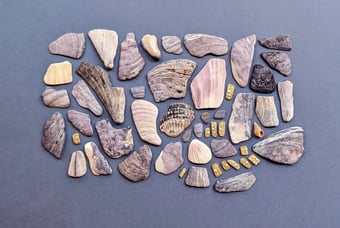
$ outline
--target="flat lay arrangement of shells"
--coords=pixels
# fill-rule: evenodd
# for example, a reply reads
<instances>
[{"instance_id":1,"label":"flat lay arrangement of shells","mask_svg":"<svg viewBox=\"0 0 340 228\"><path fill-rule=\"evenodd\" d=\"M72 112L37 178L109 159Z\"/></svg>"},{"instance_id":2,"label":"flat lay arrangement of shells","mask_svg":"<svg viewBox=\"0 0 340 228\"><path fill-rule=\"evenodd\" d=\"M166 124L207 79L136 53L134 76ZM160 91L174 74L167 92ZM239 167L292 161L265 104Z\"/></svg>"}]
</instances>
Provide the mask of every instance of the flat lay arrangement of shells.
<instances>
[{"instance_id":1,"label":"flat lay arrangement of shells","mask_svg":"<svg viewBox=\"0 0 340 228\"><path fill-rule=\"evenodd\" d=\"M269 135L265 135L266 128L274 128L280 126L280 111L283 122L287 123L294 118L294 101L293 82L289 80L281 80L276 74L286 77L292 74L292 65L287 52L292 50L291 35L280 35L259 39L258 43L264 48L273 50L261 53L261 57L267 65L253 64L254 52L257 41L256 34L239 39L232 44L230 52L230 64L232 75L237 84L227 83L227 61L223 58L229 51L228 41L224 38L208 34L186 34L183 39L184 47L193 58L200 58L207 55L212 55L203 66L198 66L194 59L176 58L162 62L161 46L166 54L177 56L184 52L181 39L176 36L164 36L159 39L156 35L148 34L142 36L138 45L135 34L128 32L119 46L118 32L112 30L102 29L92 29L87 36L105 67L94 65L87 61L80 62L75 71L79 77L71 91L55 86L72 83L74 79L72 64L68 61L49 64L42 81L47 85L41 94L44 105L53 109L70 107L70 92L80 107L89 110L92 115L73 109L69 109L66 116L71 125L78 131L71 136L66 135L65 128L68 124L60 112L54 111L45 123L41 142L44 149L59 159L62 159L66 140L73 140L74 144L78 145L82 136L93 137L98 136L101 146L91 141L70 155L67 173L69 177L78 178L84 176L89 169L95 175L110 175L116 171L110 165L109 159L121 159L117 167L118 172L132 183L146 180L151 174L152 163L156 172L165 175L170 175L177 172L179 178L185 177L185 185L198 188L205 188L210 186L209 170L217 178L232 168L238 172L259 165L262 158L277 164L290 165L295 164L304 153L304 130L298 126L290 126ZM85 50L86 37L85 33L66 33L50 43L48 48L50 53L76 59L82 58ZM224 179L217 179L214 185L214 190L221 193L243 191L250 189L256 181L255 175L249 171ZM129 88L113 86L109 71L118 67L117 79L121 81L132 80L140 75L147 62L141 54L143 50L155 61L161 61L147 73L143 84ZM144 144L139 148L135 148L133 131L137 132ZM177 99L169 105L167 110L158 110L157 103ZM127 113L131 114L134 126L122 128ZM93 123L92 114L99 118L106 109L109 118ZM244 143L253 137L260 140L250 148ZM248 92L234 93L237 86L241 89L248 86L254 93ZM221 108L225 99L232 104L228 120L229 110ZM192 103L186 103L180 100L190 92ZM126 107L126 97L130 95L134 99L130 107ZM152 101L144 99L148 88L153 97ZM210 169L206 168L214 156L221 161L212 163ZM115 66L114 61L120 46L119 64ZM182 167L186 158L193 165L189 167ZM177 142L165 142L167 138L180 138ZM200 138L213 138L208 145ZM183 143L188 143L188 151L183 151ZM275 101L275 95L280 103L278 110ZM160 147L159 151L152 151L152 147ZM259 122L252 121L255 114ZM242 155L240 159L234 158L238 154ZM163 141L159 134L164 134ZM235 148L240 144L239 151ZM273 94L277 89L277 95Z\"/></svg>"}]
</instances>

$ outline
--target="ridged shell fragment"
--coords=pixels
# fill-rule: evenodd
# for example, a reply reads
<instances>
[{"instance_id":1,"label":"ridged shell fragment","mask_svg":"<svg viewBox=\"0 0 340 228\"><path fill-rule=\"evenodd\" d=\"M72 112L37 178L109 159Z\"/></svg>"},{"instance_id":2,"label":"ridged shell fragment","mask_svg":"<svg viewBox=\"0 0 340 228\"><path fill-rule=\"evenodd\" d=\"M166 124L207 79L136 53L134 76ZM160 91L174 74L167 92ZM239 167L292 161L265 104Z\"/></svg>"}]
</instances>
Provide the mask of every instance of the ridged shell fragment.
<instances>
[{"instance_id":1,"label":"ridged shell fragment","mask_svg":"<svg viewBox=\"0 0 340 228\"><path fill-rule=\"evenodd\" d=\"M196 66L196 62L186 59L175 59L166 61L158 65L148 72L147 77L148 82L151 91L156 102L164 101L170 98L183 98L186 94L187 82L190 77Z\"/></svg>"},{"instance_id":2,"label":"ridged shell fragment","mask_svg":"<svg viewBox=\"0 0 340 228\"><path fill-rule=\"evenodd\" d=\"M189 105L185 103L172 103L168 108L166 115L161 118L160 123L160 130L168 136L172 137L176 137L182 133L186 128L190 126L191 122L195 119L195 113L192 106Z\"/></svg>"},{"instance_id":3,"label":"ridged shell fragment","mask_svg":"<svg viewBox=\"0 0 340 228\"><path fill-rule=\"evenodd\" d=\"M42 92L42 96L43 102L46 106L56 108L65 108L69 107L70 103L70 100L66 89L57 90L51 87L46 87L44 91Z\"/></svg>"},{"instance_id":4,"label":"ridged shell fragment","mask_svg":"<svg viewBox=\"0 0 340 228\"><path fill-rule=\"evenodd\" d=\"M205 144L199 140L195 139L193 139L189 145L188 150L188 160L193 163L196 164L207 164L212 158L212 154L210 148Z\"/></svg>"},{"instance_id":5,"label":"ridged shell fragment","mask_svg":"<svg viewBox=\"0 0 340 228\"><path fill-rule=\"evenodd\" d=\"M99 175L108 175L112 174L112 170L107 160L106 159L99 150L99 149L95 143L93 142L89 142L85 144L84 148L87 157L89 161L90 168L93 174L94 175L98 176Z\"/></svg>"},{"instance_id":6,"label":"ridged shell fragment","mask_svg":"<svg viewBox=\"0 0 340 228\"><path fill-rule=\"evenodd\" d=\"M228 42L224 38L212 35L206 34L186 34L184 37L184 45L191 55L198 57L202 57L208 54L218 55L217 56L226 54L228 51Z\"/></svg>"},{"instance_id":7,"label":"ridged shell fragment","mask_svg":"<svg viewBox=\"0 0 340 228\"><path fill-rule=\"evenodd\" d=\"M211 186L210 185L210 183L207 169L204 167L199 167L191 166L189 169L187 176L185 180L185 184L188 186L193 187L203 188Z\"/></svg>"},{"instance_id":8,"label":"ridged shell fragment","mask_svg":"<svg viewBox=\"0 0 340 228\"><path fill-rule=\"evenodd\" d=\"M49 44L49 50L51 54L54 54L61 55L77 59L81 58L84 52L85 48L85 37L84 33L66 33L58 38L54 41Z\"/></svg>"},{"instance_id":9,"label":"ridged shell fragment","mask_svg":"<svg viewBox=\"0 0 340 228\"><path fill-rule=\"evenodd\" d=\"M256 182L256 178L255 175L250 172L248 172L223 180L217 180L214 186L215 191L222 193L233 192L237 192L249 190L254 184Z\"/></svg>"},{"instance_id":10,"label":"ridged shell fragment","mask_svg":"<svg viewBox=\"0 0 340 228\"><path fill-rule=\"evenodd\" d=\"M85 175L87 171L87 164L85 156L83 152L81 151L76 151L72 153L69 164L68 171L68 176L76 178L81 177Z\"/></svg>"},{"instance_id":11,"label":"ridged shell fragment","mask_svg":"<svg viewBox=\"0 0 340 228\"><path fill-rule=\"evenodd\" d=\"M181 46L181 40L176 36L163 36L162 39L162 44L163 48L166 52L174 54L178 54L178 55L182 53L183 51L182 47Z\"/></svg>"}]
</instances>

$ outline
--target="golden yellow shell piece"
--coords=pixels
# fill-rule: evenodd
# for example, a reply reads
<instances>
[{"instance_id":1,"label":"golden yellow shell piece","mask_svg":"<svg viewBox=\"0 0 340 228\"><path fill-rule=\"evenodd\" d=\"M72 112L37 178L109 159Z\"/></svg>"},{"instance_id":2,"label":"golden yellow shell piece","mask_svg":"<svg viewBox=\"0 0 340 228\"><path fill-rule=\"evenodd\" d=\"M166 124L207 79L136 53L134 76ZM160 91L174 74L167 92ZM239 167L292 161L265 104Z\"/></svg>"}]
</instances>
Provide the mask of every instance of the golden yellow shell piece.
<instances>
[{"instance_id":1,"label":"golden yellow shell piece","mask_svg":"<svg viewBox=\"0 0 340 228\"><path fill-rule=\"evenodd\" d=\"M226 125L225 121L220 121L218 124L218 133L220 137L224 137L225 135L225 126L226 128L225 123Z\"/></svg>"},{"instance_id":2,"label":"golden yellow shell piece","mask_svg":"<svg viewBox=\"0 0 340 228\"><path fill-rule=\"evenodd\" d=\"M237 162L231 159L230 159L226 161L228 162L228 164L236 170L239 170L240 168L240 164Z\"/></svg>"},{"instance_id":3,"label":"golden yellow shell piece","mask_svg":"<svg viewBox=\"0 0 340 228\"><path fill-rule=\"evenodd\" d=\"M222 174L222 172L220 168L218 163L213 163L212 166L212 170L215 176L216 177L220 177Z\"/></svg>"},{"instance_id":4,"label":"golden yellow shell piece","mask_svg":"<svg viewBox=\"0 0 340 228\"><path fill-rule=\"evenodd\" d=\"M183 178L187 170L184 166L184 169L183 167L179 174L179 178Z\"/></svg>"},{"instance_id":5,"label":"golden yellow shell piece","mask_svg":"<svg viewBox=\"0 0 340 228\"><path fill-rule=\"evenodd\" d=\"M208 138L210 137L210 128L205 128L205 137Z\"/></svg>"},{"instance_id":6,"label":"golden yellow shell piece","mask_svg":"<svg viewBox=\"0 0 340 228\"><path fill-rule=\"evenodd\" d=\"M252 166L248 160L246 158L242 157L240 160L240 162L245 168L250 169Z\"/></svg>"},{"instance_id":7,"label":"golden yellow shell piece","mask_svg":"<svg viewBox=\"0 0 340 228\"><path fill-rule=\"evenodd\" d=\"M226 171L227 171L231 168L229 164L228 164L226 160L222 160L221 163L222 168Z\"/></svg>"},{"instance_id":8,"label":"golden yellow shell piece","mask_svg":"<svg viewBox=\"0 0 340 228\"><path fill-rule=\"evenodd\" d=\"M80 143L80 134L79 133L76 133L72 134L72 140L75 145L81 144Z\"/></svg>"},{"instance_id":9,"label":"golden yellow shell piece","mask_svg":"<svg viewBox=\"0 0 340 228\"><path fill-rule=\"evenodd\" d=\"M255 155L253 154L248 157L248 158L252 164L256 165L256 166L260 163L260 159Z\"/></svg>"},{"instance_id":10,"label":"golden yellow shell piece","mask_svg":"<svg viewBox=\"0 0 340 228\"><path fill-rule=\"evenodd\" d=\"M226 99L228 100L232 100L235 89L235 85L229 83L227 86L226 95Z\"/></svg>"},{"instance_id":11,"label":"golden yellow shell piece","mask_svg":"<svg viewBox=\"0 0 340 228\"><path fill-rule=\"evenodd\" d=\"M248 155L248 148L245 144L244 146L241 146L240 149L240 154L243 156Z\"/></svg>"},{"instance_id":12,"label":"golden yellow shell piece","mask_svg":"<svg viewBox=\"0 0 340 228\"><path fill-rule=\"evenodd\" d=\"M212 137L216 138L218 136L217 129L217 122L214 122L214 121L210 123L211 129L211 133Z\"/></svg>"}]
</instances>

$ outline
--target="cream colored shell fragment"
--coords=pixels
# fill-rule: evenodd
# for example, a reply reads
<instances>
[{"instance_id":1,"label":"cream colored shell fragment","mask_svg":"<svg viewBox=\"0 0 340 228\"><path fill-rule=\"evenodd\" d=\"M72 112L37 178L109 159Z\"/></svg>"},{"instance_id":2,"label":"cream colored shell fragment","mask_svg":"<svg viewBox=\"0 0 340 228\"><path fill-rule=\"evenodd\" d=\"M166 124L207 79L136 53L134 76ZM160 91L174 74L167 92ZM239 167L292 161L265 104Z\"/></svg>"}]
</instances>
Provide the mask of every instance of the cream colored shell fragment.
<instances>
[{"instance_id":1,"label":"cream colored shell fragment","mask_svg":"<svg viewBox=\"0 0 340 228\"><path fill-rule=\"evenodd\" d=\"M205 144L199 140L195 139L190 143L188 150L188 160L193 163L196 164L207 164L212 158L212 154L210 148Z\"/></svg>"},{"instance_id":2,"label":"cream colored shell fragment","mask_svg":"<svg viewBox=\"0 0 340 228\"><path fill-rule=\"evenodd\" d=\"M43 80L46 85L58 85L67 84L72 82L72 66L70 62L69 61L65 61L63 62L50 64L44 76L44 78Z\"/></svg>"}]
</instances>

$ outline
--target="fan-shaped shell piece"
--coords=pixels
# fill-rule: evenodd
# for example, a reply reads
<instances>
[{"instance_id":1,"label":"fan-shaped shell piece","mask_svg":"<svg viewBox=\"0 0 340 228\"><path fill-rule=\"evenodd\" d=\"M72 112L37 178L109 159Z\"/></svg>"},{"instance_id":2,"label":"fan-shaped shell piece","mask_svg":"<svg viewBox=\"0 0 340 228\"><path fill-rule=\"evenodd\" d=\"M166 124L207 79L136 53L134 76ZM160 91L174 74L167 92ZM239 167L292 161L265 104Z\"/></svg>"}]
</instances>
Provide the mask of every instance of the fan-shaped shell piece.
<instances>
[{"instance_id":1,"label":"fan-shaped shell piece","mask_svg":"<svg viewBox=\"0 0 340 228\"><path fill-rule=\"evenodd\" d=\"M185 103L173 103L168 107L168 111L165 116L162 117L160 121L160 130L167 135L171 137L176 137L182 133L191 123L195 118L195 113L192 106L189 105Z\"/></svg>"},{"instance_id":2,"label":"fan-shaped shell piece","mask_svg":"<svg viewBox=\"0 0 340 228\"><path fill-rule=\"evenodd\" d=\"M77 59L81 58L84 52L85 48L85 37L84 33L66 33L55 40L49 44L49 50L51 54L61 55Z\"/></svg>"},{"instance_id":3,"label":"fan-shaped shell piece","mask_svg":"<svg viewBox=\"0 0 340 228\"><path fill-rule=\"evenodd\" d=\"M212 158L212 154L210 148L205 144L199 140L197 139L195 139L191 141L191 142L188 149L188 160L193 163L196 164L207 164Z\"/></svg>"}]
</instances>

